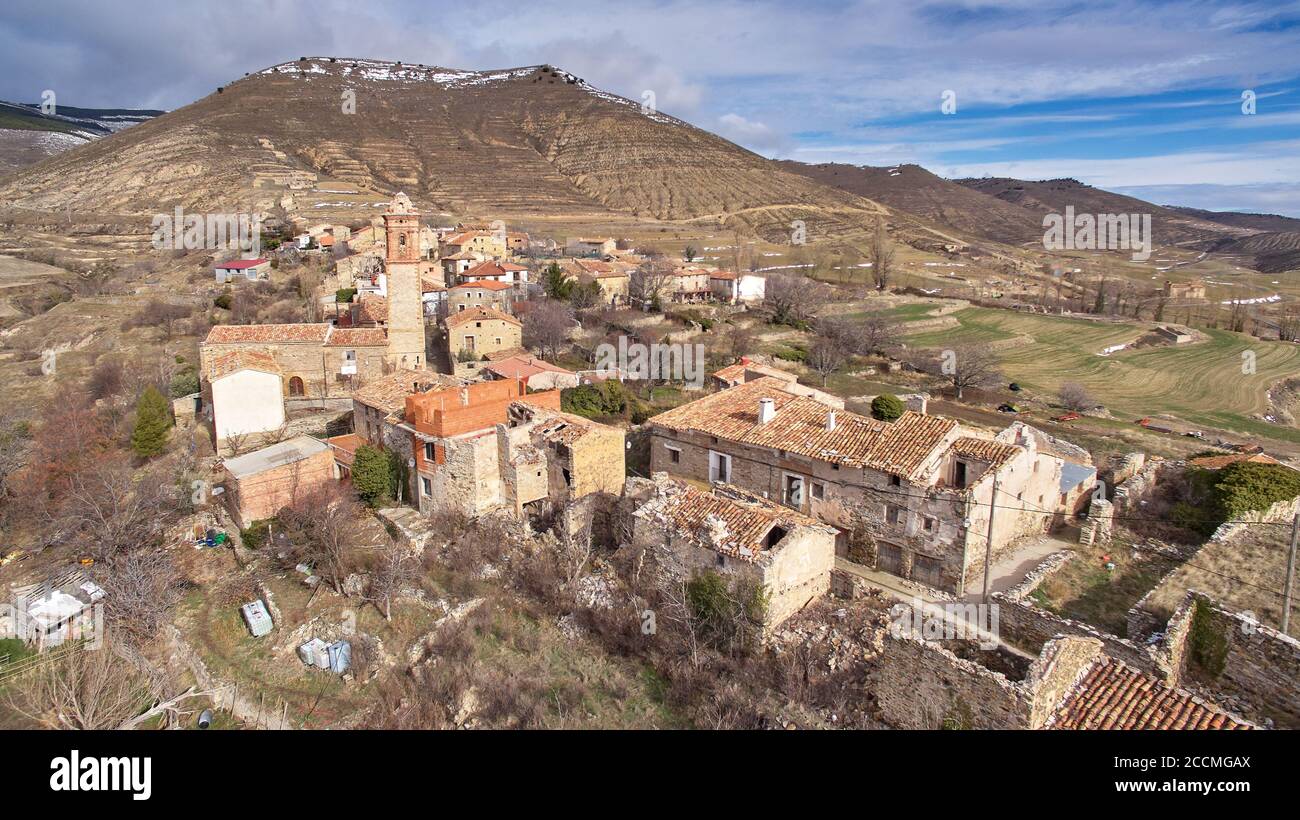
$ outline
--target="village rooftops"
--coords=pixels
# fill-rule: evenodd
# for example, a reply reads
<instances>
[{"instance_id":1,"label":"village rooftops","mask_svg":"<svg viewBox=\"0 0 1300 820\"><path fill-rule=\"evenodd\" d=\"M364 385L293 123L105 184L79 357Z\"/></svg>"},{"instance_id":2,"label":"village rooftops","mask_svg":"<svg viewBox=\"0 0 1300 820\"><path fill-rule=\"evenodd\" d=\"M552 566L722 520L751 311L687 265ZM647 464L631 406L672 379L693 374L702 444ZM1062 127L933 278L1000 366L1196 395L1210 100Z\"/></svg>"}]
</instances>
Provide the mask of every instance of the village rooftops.
<instances>
[{"instance_id":1,"label":"village rooftops","mask_svg":"<svg viewBox=\"0 0 1300 820\"><path fill-rule=\"evenodd\" d=\"M509 283L492 280L474 280L461 283L453 287L452 290L467 289L479 289L499 291L513 289Z\"/></svg>"},{"instance_id":2,"label":"village rooftops","mask_svg":"<svg viewBox=\"0 0 1300 820\"><path fill-rule=\"evenodd\" d=\"M446 320L447 327L457 327L471 321L500 320L516 325L522 326L521 322L514 317L493 308L479 306L449 315Z\"/></svg>"},{"instance_id":3,"label":"village rooftops","mask_svg":"<svg viewBox=\"0 0 1300 820\"><path fill-rule=\"evenodd\" d=\"M550 442L571 445L592 430L609 428L589 419L560 411L542 405L529 402L526 397L512 403L509 408L508 417L513 422L532 425L532 430L544 440Z\"/></svg>"},{"instance_id":4,"label":"village rooftops","mask_svg":"<svg viewBox=\"0 0 1300 820\"><path fill-rule=\"evenodd\" d=\"M406 397L420 393L457 387L465 384L464 380L451 375L434 373L430 371L401 370L372 380L355 390L352 395L354 401L379 410L387 415L400 414L404 410Z\"/></svg>"},{"instance_id":5,"label":"village rooftops","mask_svg":"<svg viewBox=\"0 0 1300 820\"><path fill-rule=\"evenodd\" d=\"M367 347L381 347L387 345L387 331L382 328L334 328L326 342L326 346L354 348Z\"/></svg>"},{"instance_id":6,"label":"village rooftops","mask_svg":"<svg viewBox=\"0 0 1300 820\"><path fill-rule=\"evenodd\" d=\"M235 458L225 460L222 465L227 472L236 479L241 479L289 464L304 460L329 448L326 443L307 436L300 436Z\"/></svg>"},{"instance_id":7,"label":"village rooftops","mask_svg":"<svg viewBox=\"0 0 1300 820\"><path fill-rule=\"evenodd\" d=\"M744 383L747 372L777 378L783 381L792 382L798 381L795 374L756 362L752 361L747 357L742 357L739 362L724 367L712 373L712 377L729 385Z\"/></svg>"},{"instance_id":8,"label":"village rooftops","mask_svg":"<svg viewBox=\"0 0 1300 820\"><path fill-rule=\"evenodd\" d=\"M987 463L991 469L995 470L1021 452L1021 448L991 440L969 437L960 437L953 441L950 449L954 454L971 458Z\"/></svg>"},{"instance_id":9,"label":"village rooftops","mask_svg":"<svg viewBox=\"0 0 1300 820\"><path fill-rule=\"evenodd\" d=\"M1047 728L1062 729L1249 729L1254 727L1180 689L1169 688L1155 677L1141 672L1113 658L1101 656L1084 672L1082 677L1057 708Z\"/></svg>"},{"instance_id":10,"label":"village rooftops","mask_svg":"<svg viewBox=\"0 0 1300 820\"><path fill-rule=\"evenodd\" d=\"M465 271L462 275L476 279L507 276L509 273L527 271L527 267L511 263L494 260L488 260L474 266Z\"/></svg>"},{"instance_id":11,"label":"village rooftops","mask_svg":"<svg viewBox=\"0 0 1300 820\"><path fill-rule=\"evenodd\" d=\"M634 512L636 516L647 520L663 522L670 532L683 535L699 545L727 556L754 563L763 552L779 545L781 538L797 527L808 527L834 533L833 528L782 505L731 485L716 485L707 492L658 472L654 477L656 494Z\"/></svg>"},{"instance_id":12,"label":"village rooftops","mask_svg":"<svg viewBox=\"0 0 1300 820\"><path fill-rule=\"evenodd\" d=\"M650 418L652 426L693 431L744 444L789 452L829 463L870 468L911 478L956 428L956 421L909 411L892 424L841 410L836 410L812 398L788 393L782 380L764 377L711 395ZM765 423L759 423L759 400L771 399L773 416Z\"/></svg>"}]
</instances>

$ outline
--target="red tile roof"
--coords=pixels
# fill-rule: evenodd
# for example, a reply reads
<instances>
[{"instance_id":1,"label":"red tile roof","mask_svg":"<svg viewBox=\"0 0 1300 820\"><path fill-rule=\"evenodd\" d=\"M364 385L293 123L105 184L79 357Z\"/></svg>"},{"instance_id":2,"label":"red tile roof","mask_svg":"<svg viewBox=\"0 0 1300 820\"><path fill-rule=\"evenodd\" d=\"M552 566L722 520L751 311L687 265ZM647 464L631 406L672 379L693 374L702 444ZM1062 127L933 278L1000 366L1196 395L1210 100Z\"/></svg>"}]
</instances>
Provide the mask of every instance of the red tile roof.
<instances>
[{"instance_id":1,"label":"red tile roof","mask_svg":"<svg viewBox=\"0 0 1300 820\"><path fill-rule=\"evenodd\" d=\"M951 450L958 455L969 457L985 462L995 469L1021 452L1020 448L1010 445L990 440L971 437L959 437L952 443Z\"/></svg>"},{"instance_id":2,"label":"red tile roof","mask_svg":"<svg viewBox=\"0 0 1300 820\"><path fill-rule=\"evenodd\" d=\"M268 260L264 258L246 260L231 260L226 262L218 263L214 266L217 269L227 269L242 270L261 265L266 264Z\"/></svg>"},{"instance_id":3,"label":"red tile roof","mask_svg":"<svg viewBox=\"0 0 1300 820\"><path fill-rule=\"evenodd\" d=\"M653 426L695 431L744 444L783 450L827 462L875 469L911 477L957 426L954 420L908 412L891 424L841 410L835 410L836 427L828 431L827 418L832 409L814 399L785 392L783 382L773 377L764 377L724 390L650 418ZM759 398L773 399L775 416L764 425L757 422Z\"/></svg>"},{"instance_id":4,"label":"red tile roof","mask_svg":"<svg viewBox=\"0 0 1300 820\"><path fill-rule=\"evenodd\" d=\"M680 481L669 479L657 480L657 495L637 510L638 517L650 520L661 517L667 520L674 530L700 545L725 555L749 562L756 561L765 548L765 537L775 527L780 527L788 532L798 526L814 527L830 533L834 530L818 521L777 503L730 485L717 486L706 492Z\"/></svg>"},{"instance_id":5,"label":"red tile roof","mask_svg":"<svg viewBox=\"0 0 1300 820\"><path fill-rule=\"evenodd\" d=\"M526 380L539 373L548 372L567 374L573 374L573 372L531 356L512 355L506 358L490 362L485 368L503 378L512 379L522 379Z\"/></svg>"},{"instance_id":6,"label":"red tile roof","mask_svg":"<svg viewBox=\"0 0 1300 820\"><path fill-rule=\"evenodd\" d=\"M1059 729L1249 729L1254 727L1236 719L1213 705L1200 700L1184 690L1167 687L1159 680L1110 657L1102 657L1093 664L1057 708L1047 726Z\"/></svg>"},{"instance_id":7,"label":"red tile roof","mask_svg":"<svg viewBox=\"0 0 1300 820\"><path fill-rule=\"evenodd\" d=\"M513 287L510 283L491 280L476 280L465 282L455 286L451 289L470 288L475 288L498 291L509 290Z\"/></svg>"},{"instance_id":8,"label":"red tile roof","mask_svg":"<svg viewBox=\"0 0 1300 820\"><path fill-rule=\"evenodd\" d=\"M326 346L333 347L382 347L387 345L387 334L384 328L335 328L329 336Z\"/></svg>"},{"instance_id":9,"label":"red tile roof","mask_svg":"<svg viewBox=\"0 0 1300 820\"><path fill-rule=\"evenodd\" d=\"M399 370L394 373L372 379L353 392L353 400L369 407L377 408L386 414L401 413L404 409L406 396L430 391L458 387L464 384L465 380L446 374L440 374L428 371Z\"/></svg>"},{"instance_id":10,"label":"red tile roof","mask_svg":"<svg viewBox=\"0 0 1300 820\"><path fill-rule=\"evenodd\" d=\"M242 370L255 370L279 375L282 372L274 358L267 351L244 349L238 349L221 352L212 358L208 369L208 380L212 381Z\"/></svg>"},{"instance_id":11,"label":"red tile roof","mask_svg":"<svg viewBox=\"0 0 1300 820\"><path fill-rule=\"evenodd\" d=\"M307 343L320 344L324 342L332 326L328 323L300 323L294 324L238 325L220 325L212 327L203 344L228 344L257 343L277 344L284 343Z\"/></svg>"},{"instance_id":12,"label":"red tile roof","mask_svg":"<svg viewBox=\"0 0 1300 820\"><path fill-rule=\"evenodd\" d=\"M455 327L473 320L501 320L518 326L522 326L521 322L514 317L493 308L479 306L449 315L446 320L446 324L450 327Z\"/></svg>"}]
</instances>

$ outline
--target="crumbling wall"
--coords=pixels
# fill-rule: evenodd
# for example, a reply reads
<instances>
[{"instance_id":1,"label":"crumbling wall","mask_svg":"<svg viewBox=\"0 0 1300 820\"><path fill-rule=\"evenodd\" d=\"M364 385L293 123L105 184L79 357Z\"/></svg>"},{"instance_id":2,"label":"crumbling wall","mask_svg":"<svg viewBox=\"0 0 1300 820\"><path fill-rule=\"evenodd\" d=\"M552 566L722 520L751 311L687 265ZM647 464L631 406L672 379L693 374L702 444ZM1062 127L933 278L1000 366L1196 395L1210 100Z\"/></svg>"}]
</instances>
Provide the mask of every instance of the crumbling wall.
<instances>
[{"instance_id":1,"label":"crumbling wall","mask_svg":"<svg viewBox=\"0 0 1300 820\"><path fill-rule=\"evenodd\" d=\"M907 636L885 638L879 661L869 676L869 686L876 698L883 720L892 726L903 729L996 729L1031 728L1032 698L1026 688L975 662L961 658L943 646Z\"/></svg>"}]
</instances>

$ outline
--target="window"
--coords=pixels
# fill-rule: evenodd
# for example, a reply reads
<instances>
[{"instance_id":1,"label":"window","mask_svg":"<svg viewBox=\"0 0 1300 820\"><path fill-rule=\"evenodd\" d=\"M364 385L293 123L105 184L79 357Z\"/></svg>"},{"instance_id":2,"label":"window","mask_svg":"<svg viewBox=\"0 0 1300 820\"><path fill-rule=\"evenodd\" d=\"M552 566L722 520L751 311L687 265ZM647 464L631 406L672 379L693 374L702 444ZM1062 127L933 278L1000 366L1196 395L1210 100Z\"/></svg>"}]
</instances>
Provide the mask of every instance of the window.
<instances>
[{"instance_id":1,"label":"window","mask_svg":"<svg viewBox=\"0 0 1300 820\"><path fill-rule=\"evenodd\" d=\"M775 526L766 534L764 542L765 548L769 549L774 548L787 534L788 531L779 526Z\"/></svg>"},{"instance_id":2,"label":"window","mask_svg":"<svg viewBox=\"0 0 1300 820\"><path fill-rule=\"evenodd\" d=\"M435 461L435 445L431 442L424 442L424 457L426 461Z\"/></svg>"},{"instance_id":3,"label":"window","mask_svg":"<svg viewBox=\"0 0 1300 820\"><path fill-rule=\"evenodd\" d=\"M716 557L716 563L718 567L722 568L726 568L726 556L720 553Z\"/></svg>"},{"instance_id":4,"label":"window","mask_svg":"<svg viewBox=\"0 0 1300 820\"><path fill-rule=\"evenodd\" d=\"M898 525L902 523L903 519L903 508L893 505L886 505L885 516L886 522L893 525Z\"/></svg>"},{"instance_id":5,"label":"window","mask_svg":"<svg viewBox=\"0 0 1300 820\"><path fill-rule=\"evenodd\" d=\"M824 499L825 492L825 488L824 484L817 482L811 482L811 495L813 499L818 500Z\"/></svg>"},{"instance_id":6,"label":"window","mask_svg":"<svg viewBox=\"0 0 1300 820\"><path fill-rule=\"evenodd\" d=\"M784 503L795 508L801 508L804 500L804 479L802 476L786 474L784 477L783 488Z\"/></svg>"},{"instance_id":7,"label":"window","mask_svg":"<svg viewBox=\"0 0 1300 820\"><path fill-rule=\"evenodd\" d=\"M929 517L925 517L923 523L923 527L926 532L934 532L936 527L936 519Z\"/></svg>"},{"instance_id":8,"label":"window","mask_svg":"<svg viewBox=\"0 0 1300 820\"><path fill-rule=\"evenodd\" d=\"M676 464L680 463L681 450L669 447L668 449L670 462Z\"/></svg>"},{"instance_id":9,"label":"window","mask_svg":"<svg viewBox=\"0 0 1300 820\"><path fill-rule=\"evenodd\" d=\"M292 397L300 397L304 395L305 391L303 380L297 376L292 376L289 381L289 395Z\"/></svg>"},{"instance_id":10,"label":"window","mask_svg":"<svg viewBox=\"0 0 1300 820\"><path fill-rule=\"evenodd\" d=\"M346 350L344 353L344 361L351 363L355 363L356 359L356 350Z\"/></svg>"},{"instance_id":11,"label":"window","mask_svg":"<svg viewBox=\"0 0 1300 820\"><path fill-rule=\"evenodd\" d=\"M890 479L890 485L896 487L901 487L901 477L895 474L891 474Z\"/></svg>"},{"instance_id":12,"label":"window","mask_svg":"<svg viewBox=\"0 0 1300 820\"><path fill-rule=\"evenodd\" d=\"M426 477L421 477L421 482L422 494L426 497L431 496L432 492L432 488L430 479Z\"/></svg>"},{"instance_id":13,"label":"window","mask_svg":"<svg viewBox=\"0 0 1300 820\"><path fill-rule=\"evenodd\" d=\"M964 461L956 460L954 468L954 486L958 489L962 489L966 487L967 481L967 465Z\"/></svg>"},{"instance_id":14,"label":"window","mask_svg":"<svg viewBox=\"0 0 1300 820\"><path fill-rule=\"evenodd\" d=\"M714 483L730 483L730 477L731 456L713 451L710 451L709 460L709 480Z\"/></svg>"}]
</instances>

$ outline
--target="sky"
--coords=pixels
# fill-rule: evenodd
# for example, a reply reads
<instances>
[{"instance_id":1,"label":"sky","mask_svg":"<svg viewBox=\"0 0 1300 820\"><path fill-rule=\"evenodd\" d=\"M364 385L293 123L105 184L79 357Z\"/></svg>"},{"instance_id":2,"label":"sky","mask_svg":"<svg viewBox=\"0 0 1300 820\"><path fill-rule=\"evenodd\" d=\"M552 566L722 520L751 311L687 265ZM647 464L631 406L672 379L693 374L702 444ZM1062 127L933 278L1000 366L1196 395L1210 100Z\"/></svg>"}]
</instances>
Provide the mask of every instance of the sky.
<instances>
[{"instance_id":1,"label":"sky","mask_svg":"<svg viewBox=\"0 0 1300 820\"><path fill-rule=\"evenodd\" d=\"M61 105L176 109L249 72L305 56L365 57L479 70L550 63L576 74L593 85L640 102L652 90L657 108L773 158L883 166L913 162L945 177L1002 176L1037 179L1066 177L1164 204L1300 215L1300 2L998 0L815 2L752 0L634 0L446 3L435 0L224 0L217 2L130 0L6 0L0 7L0 99L39 103L43 90L54 90Z\"/></svg>"}]
</instances>

